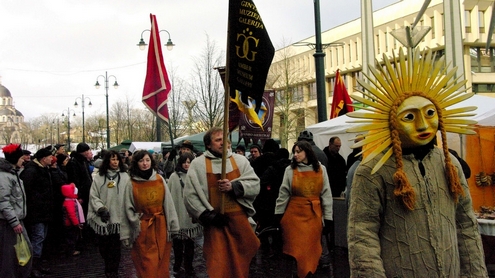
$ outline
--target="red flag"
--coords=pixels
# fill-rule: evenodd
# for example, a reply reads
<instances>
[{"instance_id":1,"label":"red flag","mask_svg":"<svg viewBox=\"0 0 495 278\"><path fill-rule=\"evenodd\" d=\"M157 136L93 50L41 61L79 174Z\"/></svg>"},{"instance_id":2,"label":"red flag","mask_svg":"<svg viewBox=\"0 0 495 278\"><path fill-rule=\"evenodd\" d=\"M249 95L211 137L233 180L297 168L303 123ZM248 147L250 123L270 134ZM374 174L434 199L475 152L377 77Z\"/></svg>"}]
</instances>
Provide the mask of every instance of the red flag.
<instances>
[{"instance_id":1,"label":"red flag","mask_svg":"<svg viewBox=\"0 0 495 278\"><path fill-rule=\"evenodd\" d=\"M163 59L160 37L159 36L159 29L157 24L155 15L150 14L151 24L151 32L149 46L147 65L147 70L143 93L142 101L147 107L150 110L164 121L168 122L169 116L167 103L168 95L171 89L171 85L168 76Z\"/></svg>"},{"instance_id":2,"label":"red flag","mask_svg":"<svg viewBox=\"0 0 495 278\"><path fill-rule=\"evenodd\" d=\"M337 70L335 79L335 83L332 102L332 107L330 117L330 119L343 115L354 110L352 106L352 101L350 98L342 78L340 74L339 70Z\"/></svg>"}]
</instances>

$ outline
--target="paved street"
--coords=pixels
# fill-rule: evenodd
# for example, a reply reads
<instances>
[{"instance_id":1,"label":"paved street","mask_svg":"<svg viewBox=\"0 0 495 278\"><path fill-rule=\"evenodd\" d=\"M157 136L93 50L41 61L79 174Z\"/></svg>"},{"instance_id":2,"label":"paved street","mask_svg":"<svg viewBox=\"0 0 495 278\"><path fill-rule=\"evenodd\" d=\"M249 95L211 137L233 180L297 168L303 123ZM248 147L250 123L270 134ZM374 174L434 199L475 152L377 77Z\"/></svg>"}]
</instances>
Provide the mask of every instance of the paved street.
<instances>
[{"instance_id":1,"label":"paved street","mask_svg":"<svg viewBox=\"0 0 495 278\"><path fill-rule=\"evenodd\" d=\"M44 277L58 277L62 278L75 277L105 277L103 262L95 243L89 243L79 256L67 257L57 252L53 252L47 255L47 264L51 269L51 274ZM280 256L264 257L258 254L251 264L250 277L254 278L281 277L291 277L287 270L287 264L284 264ZM327 269L324 270L318 269L316 277L349 277L349 273L347 257L347 250L342 248L337 248L335 251L334 276L331 275L331 270ZM121 265L119 272L121 278L131 278L136 277L134 267L130 257L130 251L123 249ZM198 278L207 278L206 270L201 247L197 244L195 260L193 264ZM183 270L174 276L183 278L184 272ZM173 264L173 253L172 251L171 262L171 268Z\"/></svg>"}]
</instances>

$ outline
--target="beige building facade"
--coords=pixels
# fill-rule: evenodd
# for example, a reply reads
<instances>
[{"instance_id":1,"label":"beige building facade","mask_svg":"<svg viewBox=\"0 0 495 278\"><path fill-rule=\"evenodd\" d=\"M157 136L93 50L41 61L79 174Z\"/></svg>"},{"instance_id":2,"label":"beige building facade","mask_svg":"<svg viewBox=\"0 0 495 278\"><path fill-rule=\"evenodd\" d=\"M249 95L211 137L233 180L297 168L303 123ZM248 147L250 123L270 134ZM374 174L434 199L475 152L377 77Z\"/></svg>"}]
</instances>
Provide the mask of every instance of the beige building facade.
<instances>
[{"instance_id":1,"label":"beige building facade","mask_svg":"<svg viewBox=\"0 0 495 278\"><path fill-rule=\"evenodd\" d=\"M307 126L317 123L317 110L314 49L300 45L316 43L314 36L276 51L267 82L267 86L277 90L277 100L274 117L272 136L283 140L283 133L288 130L288 147L297 139L297 134ZM494 0L459 0L462 26L462 48L464 67L464 78L468 80L467 89L476 93L495 97L495 42L489 50L485 49ZM336 70L340 71L349 94L357 94L359 87L357 80L362 79L363 61L362 57L363 47L361 36L361 19L359 18L321 33L323 45L328 44L324 49L325 90L327 103L327 114L330 115ZM374 29L373 37L375 58L381 62L383 53L390 56L404 46L390 34L395 30L412 25L424 1L404 0L378 10L373 13ZM417 26L429 26L431 29L417 47L421 49L430 48L439 55L445 55L445 41L444 6L442 0L432 0ZM321 11L322 17L326 13Z\"/></svg>"}]
</instances>

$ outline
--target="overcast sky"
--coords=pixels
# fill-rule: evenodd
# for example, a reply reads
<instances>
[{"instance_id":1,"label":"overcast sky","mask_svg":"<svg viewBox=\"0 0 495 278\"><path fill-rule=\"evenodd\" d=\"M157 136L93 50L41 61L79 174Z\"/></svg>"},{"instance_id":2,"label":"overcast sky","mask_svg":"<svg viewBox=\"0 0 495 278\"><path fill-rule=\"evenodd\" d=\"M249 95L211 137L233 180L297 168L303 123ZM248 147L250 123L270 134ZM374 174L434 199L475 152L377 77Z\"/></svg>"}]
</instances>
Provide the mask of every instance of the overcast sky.
<instances>
[{"instance_id":1,"label":"overcast sky","mask_svg":"<svg viewBox=\"0 0 495 278\"><path fill-rule=\"evenodd\" d=\"M180 78L188 78L192 67L192 58L199 56L204 47L207 34L223 52L226 46L228 0L142 0L138 1L118 0L0 0L0 68L1 84L9 89L14 99L16 108L23 113L27 121L42 114L53 113L60 115L70 107L80 116L81 108L75 109L73 105L75 99L83 95L90 98L93 106L84 108L86 116L105 112L105 91L103 86L97 91L94 86L97 76L106 74L116 76L120 86L117 90L111 86L109 90L110 108L117 100L128 98L140 105L146 69L147 50L141 52L137 46L142 31L150 28L150 13L155 14L159 28L169 30L172 40L176 45L172 52L163 47L165 64L169 68L173 67ZM314 2L309 0L254 0L276 49L282 47L283 42L290 43L303 40L314 35ZM335 1L329 0L320 0L321 27L323 31L360 17L360 0ZM389 5L399 0L373 0L373 10ZM166 32L161 32L162 43L167 42ZM148 43L150 32L144 32L144 39ZM100 85L105 79L99 78Z\"/></svg>"}]
</instances>

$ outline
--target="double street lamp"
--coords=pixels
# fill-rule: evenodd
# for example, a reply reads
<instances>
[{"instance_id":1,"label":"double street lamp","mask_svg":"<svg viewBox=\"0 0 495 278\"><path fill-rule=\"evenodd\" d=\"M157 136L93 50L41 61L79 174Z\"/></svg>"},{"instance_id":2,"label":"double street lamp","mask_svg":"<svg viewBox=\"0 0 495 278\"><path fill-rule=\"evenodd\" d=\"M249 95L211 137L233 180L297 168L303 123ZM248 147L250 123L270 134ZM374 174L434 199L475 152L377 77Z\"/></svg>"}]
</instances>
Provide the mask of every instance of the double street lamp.
<instances>
[{"instance_id":1,"label":"double street lamp","mask_svg":"<svg viewBox=\"0 0 495 278\"><path fill-rule=\"evenodd\" d=\"M110 137L109 116L109 105L108 100L109 78L112 77L114 78L114 83L113 85L115 89L117 89L119 85L117 82L117 78L113 75L108 76L106 71L104 76L100 75L97 77L95 85L96 89L99 89L100 85L98 81L99 78L102 77L104 78L105 86L106 107L106 129L107 129L106 133L107 149L111 148L110 147Z\"/></svg>"},{"instance_id":2,"label":"double street lamp","mask_svg":"<svg viewBox=\"0 0 495 278\"><path fill-rule=\"evenodd\" d=\"M69 153L71 149L70 140L70 119L71 115L70 114L72 111L73 115L71 116L75 117L76 116L75 112L68 107L67 112L67 124L68 128L67 145L67 149ZM65 111L63 111L61 115L63 117L65 117Z\"/></svg>"},{"instance_id":3,"label":"double street lamp","mask_svg":"<svg viewBox=\"0 0 495 278\"><path fill-rule=\"evenodd\" d=\"M141 34L141 38L137 46L139 46L140 50L145 50L145 49L148 44L145 43L143 39L143 35L146 31L150 32L152 31L148 29L144 29ZM167 50L171 51L175 45L171 40L170 33L166 30L160 30L159 33L160 33L163 31L167 33L168 35L168 40L166 44L164 46L168 47L167 48Z\"/></svg>"},{"instance_id":4,"label":"double street lamp","mask_svg":"<svg viewBox=\"0 0 495 278\"><path fill-rule=\"evenodd\" d=\"M156 119L156 139L157 141L161 141L161 121L157 112ZM145 43L143 37L144 32L150 32L152 31L148 29L144 29L141 34L141 38L138 44L137 43L137 47L138 45L140 50L145 50L145 49L148 44ZM166 44L163 46L167 46L167 50L171 51L175 45L172 41L170 35L168 31L163 29L163 30L158 31L160 32L158 33L165 32L168 34L168 40ZM172 131L169 124L169 127L170 139L173 140L172 133Z\"/></svg>"},{"instance_id":5,"label":"double street lamp","mask_svg":"<svg viewBox=\"0 0 495 278\"><path fill-rule=\"evenodd\" d=\"M77 97L75 100L74 107L77 108L78 106L78 101L77 103L78 98L81 102L82 112L82 140L84 144L85 142L85 114L84 110L85 106L85 100L87 100L89 101L88 106L90 107L92 106L91 99L88 97L84 97L84 94L82 94L82 97Z\"/></svg>"}]
</instances>

